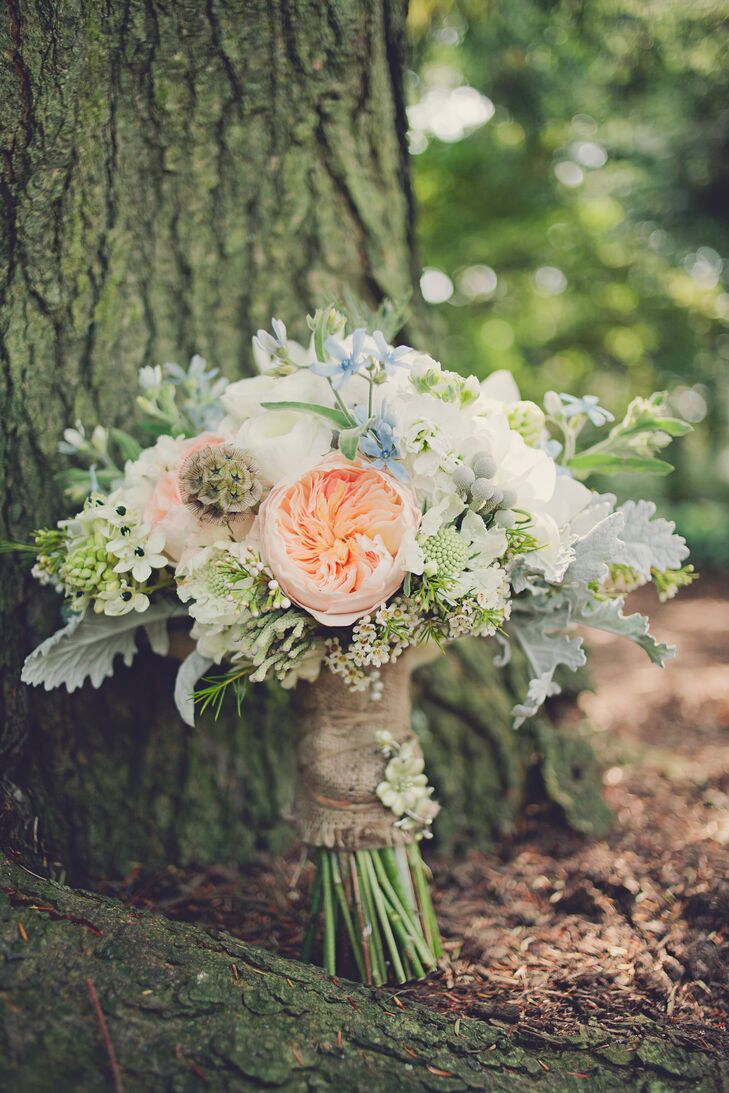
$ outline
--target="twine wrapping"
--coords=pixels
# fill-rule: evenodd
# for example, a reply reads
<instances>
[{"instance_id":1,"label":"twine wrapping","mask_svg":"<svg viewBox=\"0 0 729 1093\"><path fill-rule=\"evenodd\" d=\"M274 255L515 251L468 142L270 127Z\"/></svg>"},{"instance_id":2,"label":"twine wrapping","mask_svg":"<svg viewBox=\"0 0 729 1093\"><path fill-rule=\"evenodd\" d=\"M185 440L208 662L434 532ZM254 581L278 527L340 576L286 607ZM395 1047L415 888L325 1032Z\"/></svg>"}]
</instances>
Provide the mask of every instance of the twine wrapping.
<instances>
[{"instance_id":1,"label":"twine wrapping","mask_svg":"<svg viewBox=\"0 0 729 1093\"><path fill-rule=\"evenodd\" d=\"M412 658L405 654L395 662L384 666L381 671L383 690L380 701L373 701L368 692L351 692L340 677L324 669L315 683L300 683L296 689L297 709L297 776L294 803L290 819L302 841L313 846L351 850L380 848L407 844L415 839L415 832L395 828L393 813L382 804L376 794L376 787L382 781L387 760L374 737L378 731L387 730L399 744L412 739L419 753L420 749L411 727L410 676L415 665Z\"/></svg>"}]
</instances>

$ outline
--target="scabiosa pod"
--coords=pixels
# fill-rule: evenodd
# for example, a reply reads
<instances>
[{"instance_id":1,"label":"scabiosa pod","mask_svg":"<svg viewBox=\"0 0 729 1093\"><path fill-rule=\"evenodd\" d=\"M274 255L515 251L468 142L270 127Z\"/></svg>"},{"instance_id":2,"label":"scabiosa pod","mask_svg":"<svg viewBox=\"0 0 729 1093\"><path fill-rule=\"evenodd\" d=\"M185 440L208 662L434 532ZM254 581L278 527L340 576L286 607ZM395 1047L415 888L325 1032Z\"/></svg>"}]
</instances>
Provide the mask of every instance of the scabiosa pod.
<instances>
[{"instance_id":1,"label":"scabiosa pod","mask_svg":"<svg viewBox=\"0 0 729 1093\"><path fill-rule=\"evenodd\" d=\"M201 521L214 523L221 523L251 511L261 498L263 487L255 461L248 453L230 444L207 446L192 453L184 463L179 475L180 489L183 501Z\"/></svg>"}]
</instances>

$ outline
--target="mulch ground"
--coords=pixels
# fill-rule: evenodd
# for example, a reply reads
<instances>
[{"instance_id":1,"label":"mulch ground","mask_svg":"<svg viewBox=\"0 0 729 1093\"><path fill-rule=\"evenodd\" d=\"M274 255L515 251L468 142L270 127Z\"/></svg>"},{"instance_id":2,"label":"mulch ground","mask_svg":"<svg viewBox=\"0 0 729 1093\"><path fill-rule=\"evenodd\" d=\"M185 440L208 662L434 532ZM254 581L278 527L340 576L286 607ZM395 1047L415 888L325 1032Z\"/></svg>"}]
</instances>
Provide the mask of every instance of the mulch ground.
<instances>
[{"instance_id":1,"label":"mulch ground","mask_svg":"<svg viewBox=\"0 0 729 1093\"><path fill-rule=\"evenodd\" d=\"M475 1016L530 1027L540 1034L570 1035L591 1021L619 1035L646 1018L663 1024L674 1040L712 1050L729 1051L729 595L729 588L704 581L682 598L654 610L656 635L679 645L679 658L659 674L631 644L605 635L592 640L594 693L584 693L564 716L574 732L588 732L604 764L605 795L616 817L612 834L599 842L571 833L535 805L514 836L491 853L474 853L456 864L433 861L437 909L448 956L441 969L422 982L393 992L401 1005L416 1000L461 1016ZM218 926L247 941L295 958L306 926L306 871L293 859L265 860L243 874L222 867L194 873L171 869L152 875L135 875L109 890L132 904L203 925Z\"/></svg>"}]
</instances>

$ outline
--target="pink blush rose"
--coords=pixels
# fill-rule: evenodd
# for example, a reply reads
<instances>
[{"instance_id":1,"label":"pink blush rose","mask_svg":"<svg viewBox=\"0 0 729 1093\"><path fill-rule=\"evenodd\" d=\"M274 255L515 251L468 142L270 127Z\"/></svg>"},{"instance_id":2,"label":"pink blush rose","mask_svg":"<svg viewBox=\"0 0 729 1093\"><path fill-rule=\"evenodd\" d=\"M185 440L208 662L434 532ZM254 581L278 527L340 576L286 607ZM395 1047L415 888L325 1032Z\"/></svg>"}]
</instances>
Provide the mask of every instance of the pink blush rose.
<instances>
[{"instance_id":1,"label":"pink blush rose","mask_svg":"<svg viewBox=\"0 0 729 1093\"><path fill-rule=\"evenodd\" d=\"M421 516L412 490L387 473L361 461L352 461L333 453L308 472L273 489L260 507L261 540L265 558L286 596L327 627L348 626L387 600L401 585L405 572L405 551L417 532Z\"/></svg>"}]
</instances>

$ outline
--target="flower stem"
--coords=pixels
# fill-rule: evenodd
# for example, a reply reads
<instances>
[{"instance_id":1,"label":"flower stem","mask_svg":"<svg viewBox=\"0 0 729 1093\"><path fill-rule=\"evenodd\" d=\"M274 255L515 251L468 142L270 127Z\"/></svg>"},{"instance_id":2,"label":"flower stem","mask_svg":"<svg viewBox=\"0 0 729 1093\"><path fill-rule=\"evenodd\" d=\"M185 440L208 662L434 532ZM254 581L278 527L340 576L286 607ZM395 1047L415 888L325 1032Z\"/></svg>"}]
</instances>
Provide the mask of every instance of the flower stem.
<instances>
[{"instance_id":1,"label":"flower stem","mask_svg":"<svg viewBox=\"0 0 729 1093\"><path fill-rule=\"evenodd\" d=\"M301 962L309 962L311 957L311 952L315 931L321 908L322 884L322 879L321 870L317 868L312 887L312 897L309 923L303 941L301 953Z\"/></svg>"},{"instance_id":2,"label":"flower stem","mask_svg":"<svg viewBox=\"0 0 729 1093\"><path fill-rule=\"evenodd\" d=\"M336 389L335 389L330 378L328 382L333 396L339 408L345 415L348 419L351 425L355 424L355 423L349 410Z\"/></svg>"},{"instance_id":3,"label":"flower stem","mask_svg":"<svg viewBox=\"0 0 729 1093\"><path fill-rule=\"evenodd\" d=\"M420 938L417 924L413 919L399 898L387 876L385 868L378 854L373 854L373 864L379 880L385 895L406 931L408 941L412 947L416 948L423 962L431 967L435 965L436 961L427 944Z\"/></svg>"},{"instance_id":4,"label":"flower stem","mask_svg":"<svg viewBox=\"0 0 729 1093\"><path fill-rule=\"evenodd\" d=\"M376 875L371 852L356 852L363 855L364 868L368 871L368 879L370 883L373 898L390 954L393 970L398 982L403 983L407 979L394 936L381 890Z\"/></svg>"},{"instance_id":5,"label":"flower stem","mask_svg":"<svg viewBox=\"0 0 729 1093\"><path fill-rule=\"evenodd\" d=\"M370 958L370 946L369 941L371 930L365 926L365 920L362 905L359 882L354 855L348 854L353 896L359 925L364 967L364 982L370 986L372 982L372 972Z\"/></svg>"},{"instance_id":6,"label":"flower stem","mask_svg":"<svg viewBox=\"0 0 729 1093\"><path fill-rule=\"evenodd\" d=\"M370 888L368 874L361 857L365 852L356 850L355 855L359 880L371 936L372 946L371 952L373 969L373 983L380 986L386 982L387 976L384 953Z\"/></svg>"},{"instance_id":7,"label":"flower stem","mask_svg":"<svg viewBox=\"0 0 729 1093\"><path fill-rule=\"evenodd\" d=\"M320 853L320 866L322 877L322 881L324 912L324 966L328 974L332 976L336 975L336 926L329 855L323 848Z\"/></svg>"},{"instance_id":8,"label":"flower stem","mask_svg":"<svg viewBox=\"0 0 729 1093\"><path fill-rule=\"evenodd\" d=\"M336 852L332 851L330 855L330 866L334 891L345 926L359 974L361 979L365 980L365 970L359 942L355 931L347 902L338 860Z\"/></svg>"},{"instance_id":9,"label":"flower stem","mask_svg":"<svg viewBox=\"0 0 729 1093\"><path fill-rule=\"evenodd\" d=\"M407 849L408 859L414 880L422 921L424 933L428 944L436 958L442 956L442 945L426 877L424 863L417 843L411 843Z\"/></svg>"},{"instance_id":10,"label":"flower stem","mask_svg":"<svg viewBox=\"0 0 729 1093\"><path fill-rule=\"evenodd\" d=\"M323 911L322 962L329 975L336 975L338 957L345 975L351 958L361 980L369 985L381 986L388 981L388 971L394 981L403 983L412 978L421 978L436 966L441 950L440 938L428 887L426 869L417 843L406 847L357 850L345 853L325 848L319 849L316 874L312 888L311 912L302 950L302 960L310 959L317 924Z\"/></svg>"}]
</instances>

